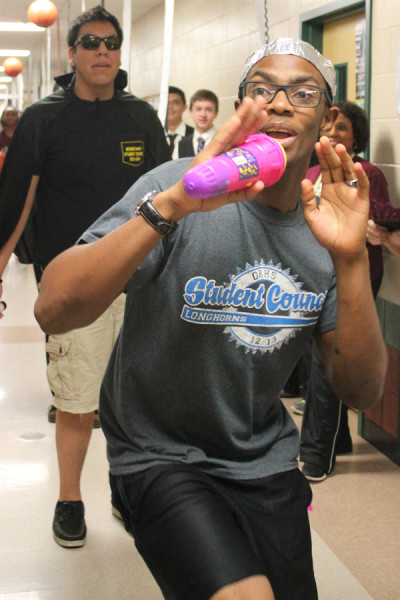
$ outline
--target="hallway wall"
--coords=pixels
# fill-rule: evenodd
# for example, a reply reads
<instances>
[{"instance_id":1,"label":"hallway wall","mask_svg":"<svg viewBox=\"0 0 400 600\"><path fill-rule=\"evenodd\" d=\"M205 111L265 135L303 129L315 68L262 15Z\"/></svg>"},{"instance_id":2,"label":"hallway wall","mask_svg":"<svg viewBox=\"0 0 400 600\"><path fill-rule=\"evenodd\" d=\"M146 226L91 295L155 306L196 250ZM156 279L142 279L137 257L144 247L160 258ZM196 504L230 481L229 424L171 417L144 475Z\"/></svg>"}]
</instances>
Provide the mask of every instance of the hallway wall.
<instances>
[{"instance_id":1,"label":"hallway wall","mask_svg":"<svg viewBox=\"0 0 400 600\"><path fill-rule=\"evenodd\" d=\"M371 159L384 173L388 181L391 201L393 205L400 206L400 120L396 108L395 95L398 58L400 39L400 12L397 0L375 0L373 6L372 49L372 69L371 118ZM379 296L393 304L400 305L400 261L392 256L389 251L385 251L385 273Z\"/></svg>"}]
</instances>

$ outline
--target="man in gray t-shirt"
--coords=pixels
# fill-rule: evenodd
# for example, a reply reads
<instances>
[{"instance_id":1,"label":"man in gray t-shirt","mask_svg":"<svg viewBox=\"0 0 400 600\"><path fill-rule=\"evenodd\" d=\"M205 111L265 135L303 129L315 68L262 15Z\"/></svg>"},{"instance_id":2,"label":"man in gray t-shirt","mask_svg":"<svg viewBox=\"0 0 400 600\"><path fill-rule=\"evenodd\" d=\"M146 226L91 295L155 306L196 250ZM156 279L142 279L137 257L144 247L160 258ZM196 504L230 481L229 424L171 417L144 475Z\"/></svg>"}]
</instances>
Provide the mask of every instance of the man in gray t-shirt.
<instances>
[{"instance_id":1,"label":"man in gray t-shirt","mask_svg":"<svg viewBox=\"0 0 400 600\"><path fill-rule=\"evenodd\" d=\"M369 206L368 179L340 146L335 151L324 137L315 145L323 170L323 188L318 206L310 182L303 180L316 139L337 113L330 108L335 87L333 66L311 46L298 40L277 39L250 55L242 72L237 113L225 124L195 162L201 162L241 144L251 134L258 130L278 139L286 150L287 170L277 184L265 189L260 181L244 191L197 200L185 195L181 179L190 161L169 162L141 178L122 199L84 234L80 244L53 261L44 273L35 313L44 331L57 332L86 325L99 315L123 289L127 295L124 322L103 382L99 409L107 444L114 511L119 513L166 598L181 600L227 600L238 597L250 600L317 600L307 508L311 500L310 487L297 467L298 443L297 429L277 396L308 341L313 335L335 390L346 403L363 410L379 400L386 366L385 350L369 282L365 237Z\"/></svg>"}]
</instances>

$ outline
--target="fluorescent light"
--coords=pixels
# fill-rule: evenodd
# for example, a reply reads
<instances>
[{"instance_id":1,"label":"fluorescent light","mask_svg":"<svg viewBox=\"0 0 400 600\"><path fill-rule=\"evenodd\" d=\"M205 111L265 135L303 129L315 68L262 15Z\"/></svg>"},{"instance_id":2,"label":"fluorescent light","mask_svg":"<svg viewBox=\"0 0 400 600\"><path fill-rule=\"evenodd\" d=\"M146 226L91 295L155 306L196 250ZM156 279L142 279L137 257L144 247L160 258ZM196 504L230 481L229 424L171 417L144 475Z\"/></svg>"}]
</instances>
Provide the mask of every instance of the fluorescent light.
<instances>
[{"instance_id":1,"label":"fluorescent light","mask_svg":"<svg viewBox=\"0 0 400 600\"><path fill-rule=\"evenodd\" d=\"M0 77L0 83L8 83L12 81L12 79L13 78L9 77L3 76L5 77Z\"/></svg>"},{"instance_id":2,"label":"fluorescent light","mask_svg":"<svg viewBox=\"0 0 400 600\"><path fill-rule=\"evenodd\" d=\"M0 56L3 56L8 57L6 56L15 57L26 57L30 55L30 51L29 50L25 50L5 49L0 49Z\"/></svg>"},{"instance_id":3,"label":"fluorescent light","mask_svg":"<svg viewBox=\"0 0 400 600\"><path fill-rule=\"evenodd\" d=\"M29 22L23 23L25 22L0 22L0 31L15 32L40 32L45 30L45 28L41 27Z\"/></svg>"}]
</instances>

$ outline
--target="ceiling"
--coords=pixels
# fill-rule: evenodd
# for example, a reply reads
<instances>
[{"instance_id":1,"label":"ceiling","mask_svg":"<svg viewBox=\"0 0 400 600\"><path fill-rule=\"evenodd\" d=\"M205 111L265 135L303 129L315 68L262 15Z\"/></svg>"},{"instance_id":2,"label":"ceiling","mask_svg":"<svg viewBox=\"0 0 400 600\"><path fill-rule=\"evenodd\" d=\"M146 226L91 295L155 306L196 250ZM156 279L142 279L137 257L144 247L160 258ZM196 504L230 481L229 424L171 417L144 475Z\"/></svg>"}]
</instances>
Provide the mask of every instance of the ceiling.
<instances>
[{"instance_id":1,"label":"ceiling","mask_svg":"<svg viewBox=\"0 0 400 600\"><path fill-rule=\"evenodd\" d=\"M82 0L52 0L58 11L58 19L49 29L51 36L51 74L57 74L68 69L67 57L66 37L69 23L75 19L83 10ZM47 31L39 32L6 32L0 31L0 49L19 49L30 50L33 59L40 60L47 45ZM28 22L27 10L32 0L0 0L0 22ZM86 9L102 3L107 10L116 16L122 25L123 0L83 0ZM132 20L134 21L157 6L163 3L162 0L131 0L132 6ZM29 58L20 58L26 69ZM0 66L5 58L0 56Z\"/></svg>"}]
</instances>

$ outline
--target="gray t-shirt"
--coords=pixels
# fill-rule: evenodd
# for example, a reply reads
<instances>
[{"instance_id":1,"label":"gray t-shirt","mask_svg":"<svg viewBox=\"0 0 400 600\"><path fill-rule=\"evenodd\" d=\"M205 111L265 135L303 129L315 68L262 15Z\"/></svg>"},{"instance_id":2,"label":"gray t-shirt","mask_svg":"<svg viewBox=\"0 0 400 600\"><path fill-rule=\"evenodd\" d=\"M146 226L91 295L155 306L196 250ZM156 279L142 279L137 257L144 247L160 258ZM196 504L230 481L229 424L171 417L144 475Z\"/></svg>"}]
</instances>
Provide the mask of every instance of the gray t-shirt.
<instances>
[{"instance_id":1,"label":"gray t-shirt","mask_svg":"<svg viewBox=\"0 0 400 600\"><path fill-rule=\"evenodd\" d=\"M181 221L175 232L160 242L127 284L127 298L124 322L103 381L100 404L102 427L107 439L109 462L113 474L127 474L172 461L193 464L214 475L236 479L254 479L297 468L298 430L279 398L279 393L312 335L335 328L336 298L334 269L328 252L317 243L305 222L300 204L294 213L280 213L254 201L232 204L211 212L191 214ZM128 192L125 197L98 220L81 239L92 243L132 217L138 200L148 191L167 189L180 178L190 163L190 158L164 164L141 178Z\"/></svg>"}]
</instances>

